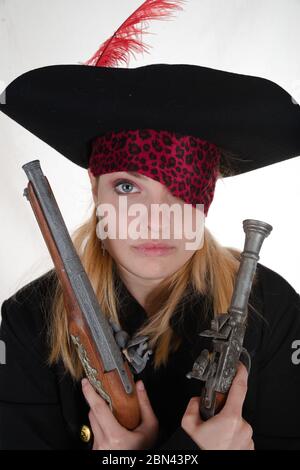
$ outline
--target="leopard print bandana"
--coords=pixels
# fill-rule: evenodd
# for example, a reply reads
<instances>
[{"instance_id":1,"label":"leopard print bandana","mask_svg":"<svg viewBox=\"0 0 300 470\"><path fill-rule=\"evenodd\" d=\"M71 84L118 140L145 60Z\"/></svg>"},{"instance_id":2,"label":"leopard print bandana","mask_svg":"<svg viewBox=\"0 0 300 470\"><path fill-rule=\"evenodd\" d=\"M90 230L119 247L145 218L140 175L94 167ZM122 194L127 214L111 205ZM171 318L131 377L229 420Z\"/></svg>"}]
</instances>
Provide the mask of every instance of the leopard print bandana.
<instances>
[{"instance_id":1,"label":"leopard print bandana","mask_svg":"<svg viewBox=\"0 0 300 470\"><path fill-rule=\"evenodd\" d=\"M109 132L93 140L89 163L89 167L93 176L122 171L135 171L151 178L167 186L170 192L176 197L180 198L185 202L194 206L198 203L204 205L204 212L206 216L214 195L215 186L218 175L220 156L220 151L216 145L194 136L185 135L165 130L143 129L135 129L133 130L123 130L116 132Z\"/></svg>"}]
</instances>

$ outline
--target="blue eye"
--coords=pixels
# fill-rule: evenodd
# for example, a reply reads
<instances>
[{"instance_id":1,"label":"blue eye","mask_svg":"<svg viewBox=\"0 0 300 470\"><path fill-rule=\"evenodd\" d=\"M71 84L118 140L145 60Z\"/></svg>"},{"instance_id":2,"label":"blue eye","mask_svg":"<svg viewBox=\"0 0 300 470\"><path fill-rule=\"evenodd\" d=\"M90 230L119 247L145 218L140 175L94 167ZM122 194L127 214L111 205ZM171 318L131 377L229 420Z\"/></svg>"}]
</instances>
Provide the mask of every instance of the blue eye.
<instances>
[{"instance_id":1,"label":"blue eye","mask_svg":"<svg viewBox=\"0 0 300 470\"><path fill-rule=\"evenodd\" d=\"M119 191L115 191L119 194L129 194L133 192L131 190L130 192L130 187L134 187L136 186L132 183L126 180L120 180L122 181L118 181L115 185L114 183L114 188L116 188L121 185L122 185L122 188L127 187L127 189L125 189L125 192ZM129 186L129 191L128 189Z\"/></svg>"}]
</instances>

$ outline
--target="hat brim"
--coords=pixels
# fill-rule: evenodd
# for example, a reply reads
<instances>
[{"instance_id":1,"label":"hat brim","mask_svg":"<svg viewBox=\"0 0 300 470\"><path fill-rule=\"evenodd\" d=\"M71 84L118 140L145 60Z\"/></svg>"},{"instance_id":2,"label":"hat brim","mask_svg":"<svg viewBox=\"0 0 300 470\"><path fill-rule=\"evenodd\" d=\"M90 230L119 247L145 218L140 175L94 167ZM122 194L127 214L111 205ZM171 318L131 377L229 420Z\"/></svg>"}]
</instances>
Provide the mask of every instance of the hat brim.
<instances>
[{"instance_id":1,"label":"hat brim","mask_svg":"<svg viewBox=\"0 0 300 470\"><path fill-rule=\"evenodd\" d=\"M135 68L116 68L81 65L52 65L28 71L12 81L0 97L0 110L74 163L84 168L88 168L92 139L113 130L145 128L164 129L187 135L194 135L207 140L236 155L237 159L232 162L234 174L243 173L300 155L300 107L285 90L275 83L267 79L188 64L153 64Z\"/></svg>"}]
</instances>

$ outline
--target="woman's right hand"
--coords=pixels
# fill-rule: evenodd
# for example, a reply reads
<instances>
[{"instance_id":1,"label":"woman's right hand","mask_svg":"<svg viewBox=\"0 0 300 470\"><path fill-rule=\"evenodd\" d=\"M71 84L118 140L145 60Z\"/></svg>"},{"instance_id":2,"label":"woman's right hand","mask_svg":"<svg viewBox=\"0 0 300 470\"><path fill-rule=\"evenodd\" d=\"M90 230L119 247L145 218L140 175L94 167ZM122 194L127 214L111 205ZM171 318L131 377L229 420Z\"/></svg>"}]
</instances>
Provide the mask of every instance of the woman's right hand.
<instances>
[{"instance_id":1,"label":"woman's right hand","mask_svg":"<svg viewBox=\"0 0 300 470\"><path fill-rule=\"evenodd\" d=\"M248 376L246 367L240 363L235 377L230 388L226 402L222 410L217 414L206 421L202 420L199 413L201 397L192 397L182 419L181 426L185 431L196 443L202 450L254 450L254 443L252 439L252 427L242 418L242 410L243 404L247 391L247 380Z\"/></svg>"}]
</instances>

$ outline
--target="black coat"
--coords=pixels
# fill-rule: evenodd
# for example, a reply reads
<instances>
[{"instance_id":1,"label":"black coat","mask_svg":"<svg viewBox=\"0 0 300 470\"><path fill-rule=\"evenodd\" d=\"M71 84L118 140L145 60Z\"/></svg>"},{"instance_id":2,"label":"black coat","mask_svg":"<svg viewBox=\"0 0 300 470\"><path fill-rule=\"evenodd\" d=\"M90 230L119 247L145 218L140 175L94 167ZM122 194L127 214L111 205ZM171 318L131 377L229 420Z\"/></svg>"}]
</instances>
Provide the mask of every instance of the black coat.
<instances>
[{"instance_id":1,"label":"black coat","mask_svg":"<svg viewBox=\"0 0 300 470\"><path fill-rule=\"evenodd\" d=\"M89 425L88 413L89 408L82 394L80 382L75 382L65 370L61 362L50 368L46 363L49 350L46 337L50 309L42 308L42 302L52 289L47 274L26 285L2 304L2 322L0 330L0 339L6 343L6 365L0 365L0 449L89 449L91 444L82 441L80 436L83 423ZM297 355L292 343L300 338L300 295L279 274L258 263L258 282L252 289L249 302L258 309L262 316L257 315L250 309L245 344L252 357L252 366L248 381L248 390L243 409L243 416L251 425L254 431L253 437L256 449L300 449L300 364L292 360L292 354ZM201 381L184 377L203 348L208 346L207 340L197 334L210 325L201 318L201 307L206 298L197 295L177 313L172 321L172 326L183 339L180 349L171 355L167 365L154 372L151 355L144 372L134 377L143 379L155 413L160 423L160 437L155 448L183 450L199 448L180 426L180 422L190 398L200 395ZM146 313L122 283L123 305L121 315L122 326L131 334L146 320Z\"/></svg>"}]
</instances>

